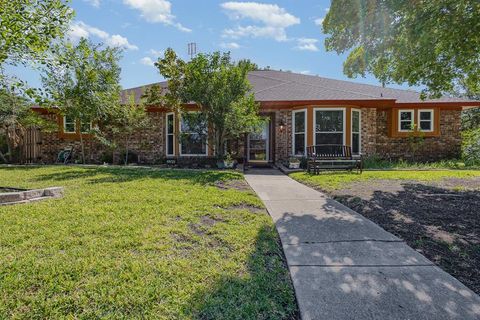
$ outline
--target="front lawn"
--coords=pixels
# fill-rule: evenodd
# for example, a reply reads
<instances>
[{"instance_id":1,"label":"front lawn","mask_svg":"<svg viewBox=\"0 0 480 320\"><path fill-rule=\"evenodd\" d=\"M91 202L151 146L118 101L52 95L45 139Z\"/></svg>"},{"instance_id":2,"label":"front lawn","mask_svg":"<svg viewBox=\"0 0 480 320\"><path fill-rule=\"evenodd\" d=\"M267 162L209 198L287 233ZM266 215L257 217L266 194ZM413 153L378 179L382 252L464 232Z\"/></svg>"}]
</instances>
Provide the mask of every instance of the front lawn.
<instances>
[{"instance_id":1,"label":"front lawn","mask_svg":"<svg viewBox=\"0 0 480 320\"><path fill-rule=\"evenodd\" d=\"M288 319L296 317L297 311L293 289L273 223L263 208L262 203L248 187L240 174L234 172L165 170L132 168L30 167L0 167L0 186L28 188L55 186L65 186L65 198L26 204L0 207L0 318L91 318L128 319L136 318L169 319Z\"/></svg>"},{"instance_id":2,"label":"front lawn","mask_svg":"<svg viewBox=\"0 0 480 320\"><path fill-rule=\"evenodd\" d=\"M394 171L366 171L362 174L339 172L325 172L318 175L312 175L305 173L294 173L290 175L299 181L324 191L334 198L368 218L399 237L476 292L480 294L480 230L479 226L480 216L480 170L456 170L412 171L396 170Z\"/></svg>"}]
</instances>

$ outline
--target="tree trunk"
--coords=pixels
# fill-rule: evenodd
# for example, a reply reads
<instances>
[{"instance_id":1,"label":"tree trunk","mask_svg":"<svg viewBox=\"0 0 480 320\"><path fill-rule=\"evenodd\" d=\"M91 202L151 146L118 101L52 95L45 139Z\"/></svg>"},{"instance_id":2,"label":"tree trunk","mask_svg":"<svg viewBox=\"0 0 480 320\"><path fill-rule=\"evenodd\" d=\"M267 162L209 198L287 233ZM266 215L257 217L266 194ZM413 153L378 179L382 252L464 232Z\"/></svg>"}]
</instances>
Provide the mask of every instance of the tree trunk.
<instances>
[{"instance_id":1,"label":"tree trunk","mask_svg":"<svg viewBox=\"0 0 480 320\"><path fill-rule=\"evenodd\" d=\"M83 136L83 135L81 131L81 127L80 129L80 141L81 147L82 163L85 164L86 164L85 159L85 152Z\"/></svg>"},{"instance_id":2,"label":"tree trunk","mask_svg":"<svg viewBox=\"0 0 480 320\"><path fill-rule=\"evenodd\" d=\"M8 163L8 162L3 153L0 151L0 160L1 158L4 163Z\"/></svg>"},{"instance_id":3,"label":"tree trunk","mask_svg":"<svg viewBox=\"0 0 480 320\"><path fill-rule=\"evenodd\" d=\"M129 149L129 136L126 137L125 146L125 155L124 164L127 165L128 165L128 161Z\"/></svg>"}]
</instances>

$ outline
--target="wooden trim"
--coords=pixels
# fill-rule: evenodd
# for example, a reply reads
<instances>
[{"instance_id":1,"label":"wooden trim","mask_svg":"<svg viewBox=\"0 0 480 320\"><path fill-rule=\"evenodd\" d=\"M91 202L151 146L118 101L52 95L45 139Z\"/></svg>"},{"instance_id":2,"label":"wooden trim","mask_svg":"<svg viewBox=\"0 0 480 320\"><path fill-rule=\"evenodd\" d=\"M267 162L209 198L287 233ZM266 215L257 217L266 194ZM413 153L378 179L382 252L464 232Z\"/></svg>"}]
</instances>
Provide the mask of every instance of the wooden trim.
<instances>
[{"instance_id":1,"label":"wooden trim","mask_svg":"<svg viewBox=\"0 0 480 320\"><path fill-rule=\"evenodd\" d=\"M344 140L346 146L351 146L351 123L352 125L351 112L352 108L350 107L346 107L346 112L344 122L345 120L346 125L345 132L346 136Z\"/></svg>"},{"instance_id":2,"label":"wooden trim","mask_svg":"<svg viewBox=\"0 0 480 320\"><path fill-rule=\"evenodd\" d=\"M308 107L307 110L307 129L308 127L307 134L307 146L312 145L313 145L314 141L315 124L314 123L314 111L313 107Z\"/></svg>"},{"instance_id":3,"label":"wooden trim","mask_svg":"<svg viewBox=\"0 0 480 320\"><path fill-rule=\"evenodd\" d=\"M80 132L81 128L79 120L76 120L76 132L74 133L68 133L64 132L64 115L58 114L57 115L57 124L59 128L58 132L58 136L60 139L69 140L80 140ZM91 134L82 134L82 138L86 140L90 140L94 138L95 137Z\"/></svg>"},{"instance_id":4,"label":"wooden trim","mask_svg":"<svg viewBox=\"0 0 480 320\"><path fill-rule=\"evenodd\" d=\"M425 137L436 137L440 136L440 112L442 112L442 109L437 107L423 107L419 108L418 106L415 108L408 108L413 111L414 123L418 129L418 112L423 109L428 110L433 110L433 116L434 114L433 123L433 131L429 132L423 132ZM388 119L391 121L387 121L389 136L395 138L408 137L411 135L411 131L409 132L400 132L398 127L399 121L399 111L405 109L401 108L395 108L389 111Z\"/></svg>"}]
</instances>

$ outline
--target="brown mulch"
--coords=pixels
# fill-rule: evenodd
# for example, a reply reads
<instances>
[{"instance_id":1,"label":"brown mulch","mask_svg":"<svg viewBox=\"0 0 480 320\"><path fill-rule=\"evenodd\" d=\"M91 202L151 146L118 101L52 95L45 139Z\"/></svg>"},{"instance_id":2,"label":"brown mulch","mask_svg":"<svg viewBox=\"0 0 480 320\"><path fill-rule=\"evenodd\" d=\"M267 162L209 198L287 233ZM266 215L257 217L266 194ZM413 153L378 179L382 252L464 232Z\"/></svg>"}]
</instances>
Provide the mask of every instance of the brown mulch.
<instances>
[{"instance_id":1,"label":"brown mulch","mask_svg":"<svg viewBox=\"0 0 480 320\"><path fill-rule=\"evenodd\" d=\"M330 192L333 197L402 239L408 244L455 277L478 294L480 294L480 186L477 180L475 186L470 186L471 180L460 181L456 178L454 182L447 179L439 182L427 183L412 181L384 180L357 182L342 190L337 190ZM470 190L460 191L453 186L464 185Z\"/></svg>"}]
</instances>

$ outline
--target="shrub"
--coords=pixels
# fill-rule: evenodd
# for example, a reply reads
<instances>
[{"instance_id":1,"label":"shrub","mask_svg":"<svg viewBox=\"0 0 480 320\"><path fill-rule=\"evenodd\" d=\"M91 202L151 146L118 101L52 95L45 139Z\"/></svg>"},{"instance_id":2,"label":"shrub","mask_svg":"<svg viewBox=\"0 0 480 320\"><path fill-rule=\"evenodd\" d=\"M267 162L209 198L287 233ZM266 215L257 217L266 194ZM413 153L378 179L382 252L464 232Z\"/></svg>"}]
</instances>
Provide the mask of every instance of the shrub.
<instances>
[{"instance_id":1,"label":"shrub","mask_svg":"<svg viewBox=\"0 0 480 320\"><path fill-rule=\"evenodd\" d=\"M462 156L464 161L466 165L480 165L480 127L475 129L467 130L462 133L463 142L462 143Z\"/></svg>"}]
</instances>

